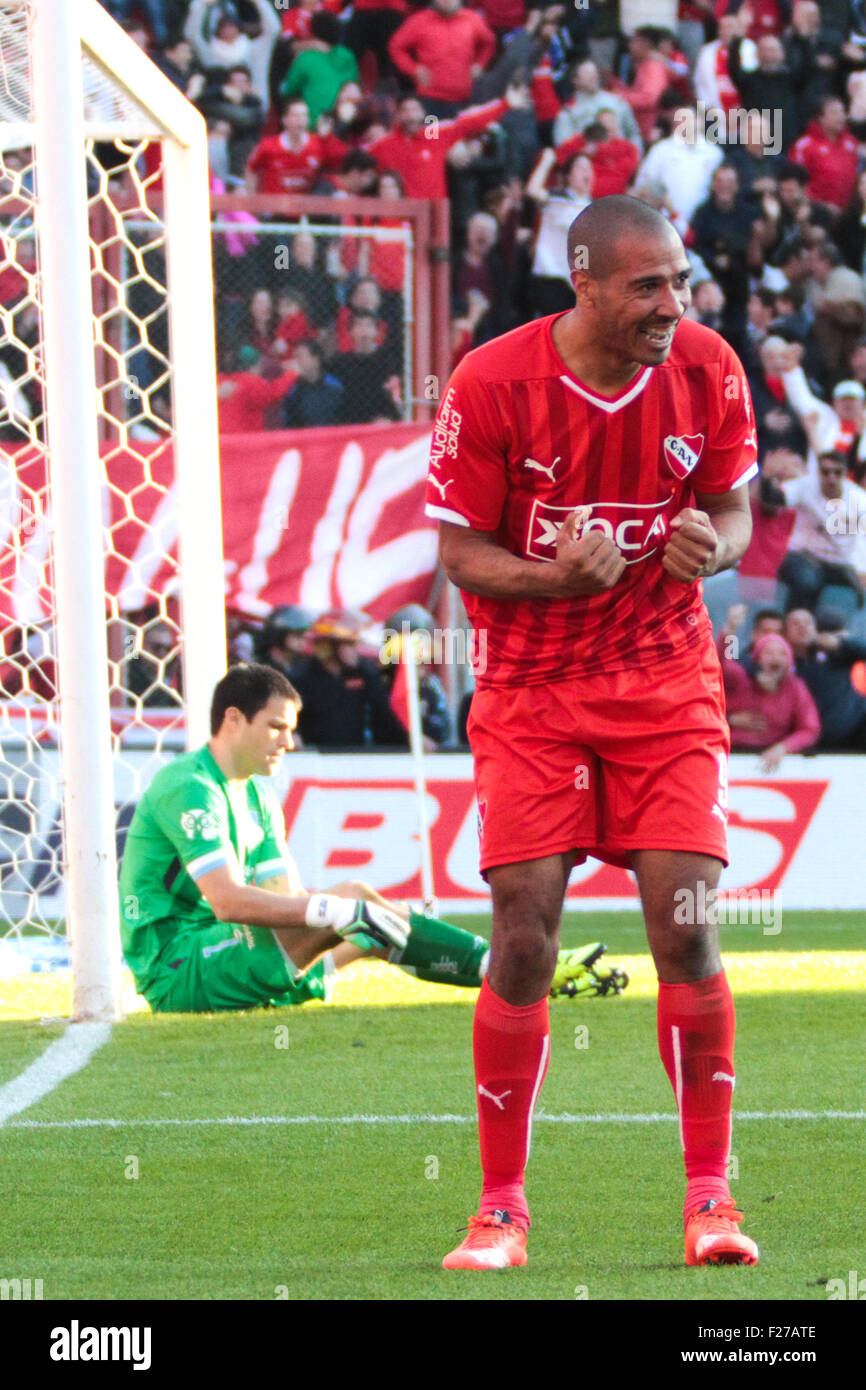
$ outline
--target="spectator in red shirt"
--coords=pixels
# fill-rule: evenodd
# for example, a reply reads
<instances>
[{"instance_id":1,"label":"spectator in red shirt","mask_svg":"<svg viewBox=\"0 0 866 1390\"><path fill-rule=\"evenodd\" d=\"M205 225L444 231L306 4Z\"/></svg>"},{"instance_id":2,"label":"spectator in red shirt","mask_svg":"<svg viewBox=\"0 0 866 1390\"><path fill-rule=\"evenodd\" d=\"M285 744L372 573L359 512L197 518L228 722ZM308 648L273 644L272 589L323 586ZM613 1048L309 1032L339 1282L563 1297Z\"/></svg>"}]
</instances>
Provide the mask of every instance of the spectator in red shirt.
<instances>
[{"instance_id":1,"label":"spectator in red shirt","mask_svg":"<svg viewBox=\"0 0 866 1390\"><path fill-rule=\"evenodd\" d=\"M396 67L414 81L418 96L423 99L429 113L446 118L457 115L470 96L473 82L496 52L496 38L478 11L463 8L461 0L436 0L430 8L417 11L402 24L389 43L389 53Z\"/></svg>"},{"instance_id":2,"label":"spectator in red shirt","mask_svg":"<svg viewBox=\"0 0 866 1390\"><path fill-rule=\"evenodd\" d=\"M632 109L644 140L649 142L658 117L660 98L669 85L668 69L656 46L657 30L645 25L638 30L627 40L633 71L633 79L629 85L618 84L616 88Z\"/></svg>"},{"instance_id":3,"label":"spectator in red shirt","mask_svg":"<svg viewBox=\"0 0 866 1390\"><path fill-rule=\"evenodd\" d=\"M282 362L291 356L297 344L306 339L314 336L314 327L307 318L305 302L301 293L293 289L286 288L280 291L277 301L278 320L271 348L272 355Z\"/></svg>"},{"instance_id":4,"label":"spectator in red shirt","mask_svg":"<svg viewBox=\"0 0 866 1390\"><path fill-rule=\"evenodd\" d=\"M633 143L620 137L615 112L602 111L596 122L592 123L584 132L573 137L556 148L557 163L562 167L576 153L585 153L593 166L593 196L597 198L626 193L640 161L640 157Z\"/></svg>"},{"instance_id":5,"label":"spectator in red shirt","mask_svg":"<svg viewBox=\"0 0 866 1390\"><path fill-rule=\"evenodd\" d=\"M283 9L282 4L276 7L282 10L282 33L296 40L305 41L311 37L311 25L313 14L322 11L338 14L342 7L341 0L296 0L291 9Z\"/></svg>"},{"instance_id":6,"label":"spectator in red shirt","mask_svg":"<svg viewBox=\"0 0 866 1390\"><path fill-rule=\"evenodd\" d=\"M383 298L380 287L374 278L366 276L358 280L346 304L342 306L338 313L336 323L336 336L337 352L342 353L352 352L355 347L351 331L351 325L356 312L366 311L376 316L378 323L376 346L381 347L385 342L388 332L388 326L381 316L383 307Z\"/></svg>"},{"instance_id":7,"label":"spectator in red shirt","mask_svg":"<svg viewBox=\"0 0 866 1390\"><path fill-rule=\"evenodd\" d=\"M372 142L369 148L382 169L396 172L403 181L406 197L433 200L447 198L446 158L453 145L483 131L510 109L526 109L530 103L528 87L523 85L508 87L505 100L491 102L468 110L454 120L444 121L425 116L425 107L416 96L402 97L397 107L394 131Z\"/></svg>"},{"instance_id":8,"label":"spectator in red shirt","mask_svg":"<svg viewBox=\"0 0 866 1390\"><path fill-rule=\"evenodd\" d=\"M405 284L406 242L375 240L370 246L368 270L385 292L401 293ZM400 200L406 196L403 182L399 174L392 170L384 170L380 176L378 192L379 198L387 200ZM405 227L410 224L399 218L377 217L377 224L383 228Z\"/></svg>"},{"instance_id":9,"label":"spectator in red shirt","mask_svg":"<svg viewBox=\"0 0 866 1390\"><path fill-rule=\"evenodd\" d=\"M815 119L810 123L805 134L795 143L790 152L790 160L803 166L809 174L809 182L806 188L807 197L817 202L824 203L837 210L843 209L854 193L857 178L858 156L858 143L848 129L845 105L839 97L827 96L822 99Z\"/></svg>"},{"instance_id":10,"label":"spectator in red shirt","mask_svg":"<svg viewBox=\"0 0 866 1390\"><path fill-rule=\"evenodd\" d=\"M487 24L497 37L503 37L523 25L527 18L527 6L524 0L477 0L476 7L481 13ZM529 7L534 10L537 0Z\"/></svg>"},{"instance_id":11,"label":"spectator in red shirt","mask_svg":"<svg viewBox=\"0 0 866 1390\"><path fill-rule=\"evenodd\" d=\"M306 101L290 99L283 112L281 122L283 129L281 135L263 138L253 151L246 168L245 182L248 193L310 194L322 173L336 172L350 148L332 135L310 134L309 129L309 113Z\"/></svg>"},{"instance_id":12,"label":"spectator in red shirt","mask_svg":"<svg viewBox=\"0 0 866 1390\"><path fill-rule=\"evenodd\" d=\"M780 36L790 21L792 8L791 0L748 0L745 4L733 6L730 0L716 0L715 15L717 20L735 8L743 8L748 13L748 26L746 31L749 38L756 42L762 37L767 35Z\"/></svg>"},{"instance_id":13,"label":"spectator in red shirt","mask_svg":"<svg viewBox=\"0 0 866 1390\"><path fill-rule=\"evenodd\" d=\"M248 348L235 353L229 353L225 360L231 370L219 372L217 388L219 433L223 434L260 432L266 428L266 413L270 407L276 407L294 383L298 374L295 370L284 371L268 380L264 376L265 358L255 358L255 365L246 370L241 369L241 362L249 362L253 355Z\"/></svg>"}]
</instances>

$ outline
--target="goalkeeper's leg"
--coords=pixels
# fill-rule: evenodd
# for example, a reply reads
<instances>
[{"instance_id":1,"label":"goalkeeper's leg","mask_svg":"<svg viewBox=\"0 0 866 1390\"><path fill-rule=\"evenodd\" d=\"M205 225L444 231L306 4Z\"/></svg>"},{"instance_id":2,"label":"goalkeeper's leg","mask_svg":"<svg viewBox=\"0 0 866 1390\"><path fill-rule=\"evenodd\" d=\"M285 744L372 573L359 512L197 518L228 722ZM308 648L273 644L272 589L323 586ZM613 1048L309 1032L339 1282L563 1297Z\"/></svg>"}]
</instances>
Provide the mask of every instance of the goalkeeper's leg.
<instances>
[{"instance_id":1,"label":"goalkeeper's leg","mask_svg":"<svg viewBox=\"0 0 866 1390\"><path fill-rule=\"evenodd\" d=\"M372 902L400 916L409 923L410 933L405 948L388 950L364 951L350 943L342 943L333 953L335 963L340 969L364 955L374 955L391 963L425 981L479 989L486 975L489 961L489 941L441 919L412 910L407 903L388 900L363 881L353 880L328 890L333 895ZM627 974L613 967L598 964L606 949L600 942L580 949L560 951L551 992L552 996L574 997L580 995L619 994L628 982Z\"/></svg>"},{"instance_id":2,"label":"goalkeeper's leg","mask_svg":"<svg viewBox=\"0 0 866 1390\"><path fill-rule=\"evenodd\" d=\"M405 947L364 953L347 943L337 948L334 958L340 968L365 953L375 955L424 980L479 989L486 973L489 956L489 944L485 938L473 934L440 919L415 911L406 903L387 900L367 883L353 880L328 890L330 894L371 902L396 914L410 925L409 937Z\"/></svg>"}]
</instances>

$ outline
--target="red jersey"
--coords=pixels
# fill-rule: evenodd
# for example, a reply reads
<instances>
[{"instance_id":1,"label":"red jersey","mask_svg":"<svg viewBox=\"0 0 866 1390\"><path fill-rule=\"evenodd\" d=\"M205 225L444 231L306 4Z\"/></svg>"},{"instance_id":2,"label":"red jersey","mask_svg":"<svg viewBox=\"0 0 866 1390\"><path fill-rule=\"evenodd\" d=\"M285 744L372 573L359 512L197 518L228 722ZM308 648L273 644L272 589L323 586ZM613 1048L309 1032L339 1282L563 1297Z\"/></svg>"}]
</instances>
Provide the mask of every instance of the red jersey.
<instances>
[{"instance_id":1,"label":"red jersey","mask_svg":"<svg viewBox=\"0 0 866 1390\"><path fill-rule=\"evenodd\" d=\"M305 40L311 37L311 24L313 12L297 7L289 10L284 10L282 16L282 32L297 40ZM316 6L316 12L324 11L339 14L342 4L342 0L321 0ZM356 1L355 8L359 8Z\"/></svg>"},{"instance_id":2,"label":"red jersey","mask_svg":"<svg viewBox=\"0 0 866 1390\"><path fill-rule=\"evenodd\" d=\"M300 150L296 151L289 148L283 134L262 139L253 151L247 166L249 170L260 175L258 189L260 193L289 194L307 194L314 185L321 170L337 170L349 150L348 146L333 136L322 137L316 134L308 134Z\"/></svg>"},{"instance_id":3,"label":"red jersey","mask_svg":"<svg viewBox=\"0 0 866 1390\"><path fill-rule=\"evenodd\" d=\"M271 354L277 358L282 359L290 355L296 345L305 339L315 338L315 328L309 321L304 313L300 311L289 315L280 320L274 332L273 342L271 346Z\"/></svg>"},{"instance_id":4,"label":"red jersey","mask_svg":"<svg viewBox=\"0 0 866 1390\"><path fill-rule=\"evenodd\" d=\"M810 173L805 195L814 201L826 203L838 209L843 208L853 193L857 182L859 147L857 141L847 128L833 140L827 137L816 120L811 122L804 135L794 144L789 153L790 160L803 166Z\"/></svg>"},{"instance_id":5,"label":"red jersey","mask_svg":"<svg viewBox=\"0 0 866 1390\"><path fill-rule=\"evenodd\" d=\"M532 322L470 352L453 373L433 429L426 515L491 534L510 553L538 563L554 561L557 533L568 513L581 504L593 507L584 529L598 529L616 541L628 565L614 589L597 595L564 599L507 600L463 594L467 614L481 638L476 643L476 673L479 686L536 684L578 675L646 667L712 638L699 584L680 584L661 567L672 518L694 502L694 492L724 493L745 483L757 472L755 427L744 371L736 355L718 334L690 320L681 320L667 362L644 368L615 398L603 398L570 374L552 342L553 316Z\"/></svg>"},{"instance_id":6,"label":"red jersey","mask_svg":"<svg viewBox=\"0 0 866 1390\"><path fill-rule=\"evenodd\" d=\"M613 137L597 143L587 142L585 132L571 137L555 148L557 163L561 166L565 164L571 155L582 152L587 144L592 145L593 152L588 155L593 167L593 198L626 193L640 160L640 155L632 142L618 137Z\"/></svg>"},{"instance_id":7,"label":"red jersey","mask_svg":"<svg viewBox=\"0 0 866 1390\"><path fill-rule=\"evenodd\" d=\"M401 176L406 197L433 200L447 198L446 156L455 143L481 133L509 110L507 100L496 100L467 110L453 120L438 120L428 117L424 126L411 136L397 129L373 142L367 151L375 157L382 171L393 170Z\"/></svg>"}]
</instances>

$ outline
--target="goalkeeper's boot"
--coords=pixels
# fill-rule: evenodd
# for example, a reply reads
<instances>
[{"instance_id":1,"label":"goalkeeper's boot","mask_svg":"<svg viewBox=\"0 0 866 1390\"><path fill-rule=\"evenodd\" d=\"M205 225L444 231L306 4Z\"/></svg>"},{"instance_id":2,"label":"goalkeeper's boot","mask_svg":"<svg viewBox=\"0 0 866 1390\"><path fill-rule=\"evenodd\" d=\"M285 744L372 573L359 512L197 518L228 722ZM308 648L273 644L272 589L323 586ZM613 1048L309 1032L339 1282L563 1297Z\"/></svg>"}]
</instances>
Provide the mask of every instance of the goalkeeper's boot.
<instances>
[{"instance_id":1,"label":"goalkeeper's boot","mask_svg":"<svg viewBox=\"0 0 866 1390\"><path fill-rule=\"evenodd\" d=\"M573 950L566 950L558 952L557 963L549 993L551 998L615 994L620 994L629 982L628 974L618 968L598 963L607 948L603 943L592 943L587 946Z\"/></svg>"},{"instance_id":2,"label":"goalkeeper's boot","mask_svg":"<svg viewBox=\"0 0 866 1390\"><path fill-rule=\"evenodd\" d=\"M722 1200L710 1200L689 1215L685 1233L685 1262L687 1266L713 1265L756 1265L759 1258L759 1251L755 1242L740 1232L738 1225L743 1219L743 1213L736 1208L732 1198Z\"/></svg>"},{"instance_id":3,"label":"goalkeeper's boot","mask_svg":"<svg viewBox=\"0 0 866 1390\"><path fill-rule=\"evenodd\" d=\"M508 1211L498 1211L490 1215L469 1217L468 1234L459 1246L444 1258L441 1266L446 1269L499 1269L527 1264L527 1233L524 1228L513 1223Z\"/></svg>"}]
</instances>

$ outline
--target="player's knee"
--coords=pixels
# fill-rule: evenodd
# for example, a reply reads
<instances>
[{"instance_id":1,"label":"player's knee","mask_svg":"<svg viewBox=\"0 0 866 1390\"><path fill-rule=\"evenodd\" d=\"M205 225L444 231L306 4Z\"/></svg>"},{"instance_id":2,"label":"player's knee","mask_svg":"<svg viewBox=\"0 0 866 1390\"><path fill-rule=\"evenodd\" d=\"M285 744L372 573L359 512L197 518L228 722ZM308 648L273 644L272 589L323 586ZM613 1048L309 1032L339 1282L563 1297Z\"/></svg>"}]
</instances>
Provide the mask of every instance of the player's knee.
<instances>
[{"instance_id":1,"label":"player's knee","mask_svg":"<svg viewBox=\"0 0 866 1390\"><path fill-rule=\"evenodd\" d=\"M546 934L523 930L510 933L500 933L495 937L494 953L498 964L506 967L513 974L523 979L537 978L542 979L552 975L556 961L556 946Z\"/></svg>"},{"instance_id":2,"label":"player's knee","mask_svg":"<svg viewBox=\"0 0 866 1390\"><path fill-rule=\"evenodd\" d=\"M526 935L542 940L557 934L561 915L561 905L559 901L547 900L529 888L515 883L497 892L494 897L494 925L503 932L516 937Z\"/></svg>"},{"instance_id":3,"label":"player's knee","mask_svg":"<svg viewBox=\"0 0 866 1390\"><path fill-rule=\"evenodd\" d=\"M715 927L707 925L683 925L672 928L668 925L663 933L650 934L656 966L663 977L672 973L683 974L690 978L702 978L718 968L718 939Z\"/></svg>"}]
</instances>

